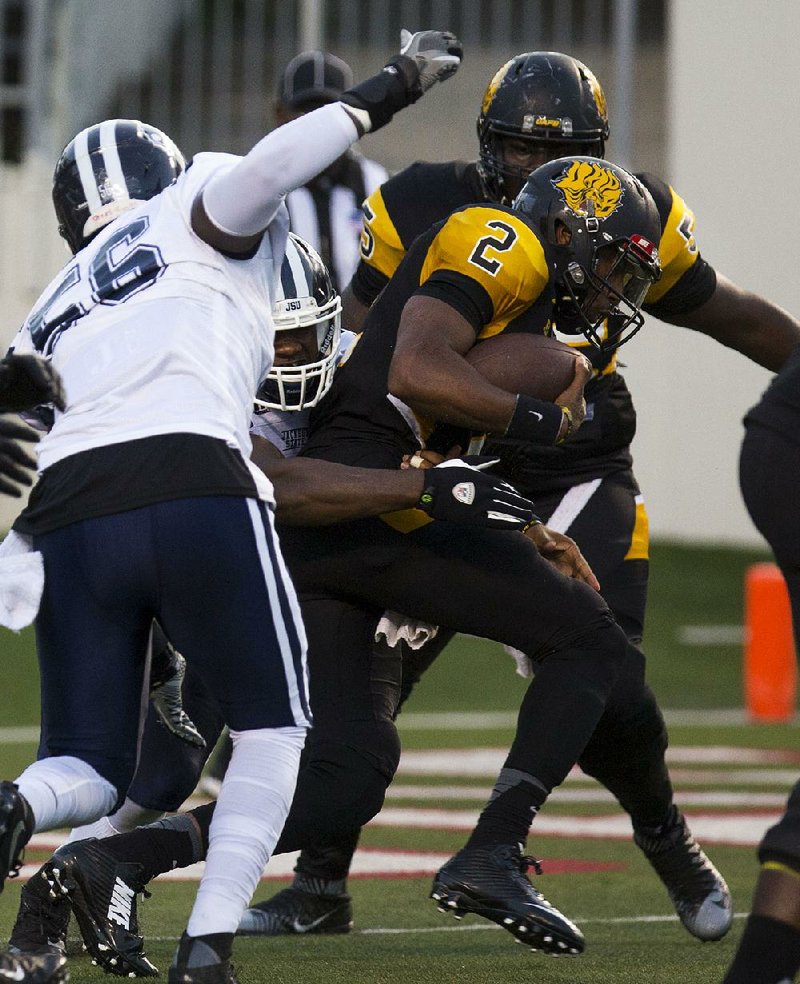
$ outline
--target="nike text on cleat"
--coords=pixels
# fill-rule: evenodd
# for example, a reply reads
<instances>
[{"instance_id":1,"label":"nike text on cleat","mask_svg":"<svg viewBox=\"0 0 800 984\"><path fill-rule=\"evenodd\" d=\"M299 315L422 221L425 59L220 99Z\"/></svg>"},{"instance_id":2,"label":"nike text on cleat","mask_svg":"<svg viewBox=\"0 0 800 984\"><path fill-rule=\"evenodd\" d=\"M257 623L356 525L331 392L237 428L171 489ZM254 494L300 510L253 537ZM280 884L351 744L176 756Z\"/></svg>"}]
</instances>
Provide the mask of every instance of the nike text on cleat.
<instances>
[{"instance_id":1,"label":"nike text on cleat","mask_svg":"<svg viewBox=\"0 0 800 984\"><path fill-rule=\"evenodd\" d=\"M694 839L682 814L673 806L670 821L657 831L634 830L634 841L643 852L665 886L682 924L693 935L702 941L713 941L721 939L731 927L733 916L731 897L725 881Z\"/></svg>"},{"instance_id":2,"label":"nike text on cleat","mask_svg":"<svg viewBox=\"0 0 800 984\"><path fill-rule=\"evenodd\" d=\"M513 844L483 848L464 848L446 863L434 878L431 894L440 911L452 913L458 918L468 913L477 914L499 925L532 949L555 955L575 955L584 951L585 941L580 929L553 906L524 876L527 869L538 864L533 859L522 856L518 847Z\"/></svg>"},{"instance_id":3,"label":"nike text on cleat","mask_svg":"<svg viewBox=\"0 0 800 984\"><path fill-rule=\"evenodd\" d=\"M0 785L0 892L7 877L16 877L21 866L24 848L33 831L33 817L29 805L14 783L4 780Z\"/></svg>"},{"instance_id":4,"label":"nike text on cleat","mask_svg":"<svg viewBox=\"0 0 800 984\"><path fill-rule=\"evenodd\" d=\"M137 894L145 891L141 865L119 862L103 845L101 840L89 839L63 845L43 867L42 871L56 896L60 894L66 896L78 923L86 948L94 962L107 972L119 976L151 977L158 975L158 970L144 954L143 940L138 931Z\"/></svg>"},{"instance_id":5,"label":"nike text on cleat","mask_svg":"<svg viewBox=\"0 0 800 984\"><path fill-rule=\"evenodd\" d=\"M328 895L308 893L292 887L280 891L273 897L246 910L242 917L237 933L243 935L338 934L349 932L353 927L351 899L348 894Z\"/></svg>"},{"instance_id":6,"label":"nike text on cleat","mask_svg":"<svg viewBox=\"0 0 800 984\"><path fill-rule=\"evenodd\" d=\"M61 984L69 980L66 958L63 953L23 954L13 954L9 952L2 952L0 956L0 982L15 982L15 984Z\"/></svg>"}]
</instances>

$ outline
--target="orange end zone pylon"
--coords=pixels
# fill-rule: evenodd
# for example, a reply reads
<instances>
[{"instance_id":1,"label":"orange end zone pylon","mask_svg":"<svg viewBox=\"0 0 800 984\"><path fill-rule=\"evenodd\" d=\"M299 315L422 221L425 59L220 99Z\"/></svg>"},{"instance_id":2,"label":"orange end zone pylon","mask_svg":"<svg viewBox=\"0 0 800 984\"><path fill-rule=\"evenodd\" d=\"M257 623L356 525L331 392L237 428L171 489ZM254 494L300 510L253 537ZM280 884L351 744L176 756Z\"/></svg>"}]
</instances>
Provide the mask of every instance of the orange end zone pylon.
<instances>
[{"instance_id":1,"label":"orange end zone pylon","mask_svg":"<svg viewBox=\"0 0 800 984\"><path fill-rule=\"evenodd\" d=\"M748 567L745 577L744 615L745 619L744 682L745 703L749 718L755 722L783 722L791 719L795 712L797 681L797 664L788 591L781 570L774 563L759 563Z\"/></svg>"}]
</instances>

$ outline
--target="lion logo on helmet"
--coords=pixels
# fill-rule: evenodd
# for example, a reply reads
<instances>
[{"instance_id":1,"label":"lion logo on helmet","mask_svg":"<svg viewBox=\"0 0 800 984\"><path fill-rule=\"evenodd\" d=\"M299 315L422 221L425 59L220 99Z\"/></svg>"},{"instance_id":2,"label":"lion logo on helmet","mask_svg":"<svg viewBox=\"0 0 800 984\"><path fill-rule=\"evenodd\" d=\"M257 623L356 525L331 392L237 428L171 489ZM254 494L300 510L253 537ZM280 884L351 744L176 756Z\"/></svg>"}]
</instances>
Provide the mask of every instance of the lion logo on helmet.
<instances>
[{"instance_id":1,"label":"lion logo on helmet","mask_svg":"<svg viewBox=\"0 0 800 984\"><path fill-rule=\"evenodd\" d=\"M599 219L607 219L621 204L624 191L621 181L613 171L598 162L582 161L577 160L572 162L558 180L552 180L553 185L561 191L566 207L580 217L590 216Z\"/></svg>"}]
</instances>

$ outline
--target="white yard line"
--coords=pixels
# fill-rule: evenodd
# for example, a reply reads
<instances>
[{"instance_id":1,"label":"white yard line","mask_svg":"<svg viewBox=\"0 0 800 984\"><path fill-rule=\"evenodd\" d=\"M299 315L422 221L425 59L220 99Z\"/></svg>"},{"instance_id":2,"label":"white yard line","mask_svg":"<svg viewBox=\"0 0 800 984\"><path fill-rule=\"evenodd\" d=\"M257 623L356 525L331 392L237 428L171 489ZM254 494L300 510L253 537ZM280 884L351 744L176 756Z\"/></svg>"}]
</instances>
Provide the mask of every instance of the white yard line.
<instances>
[{"instance_id":1,"label":"white yard line","mask_svg":"<svg viewBox=\"0 0 800 984\"><path fill-rule=\"evenodd\" d=\"M350 935L426 935L438 933L466 933L488 931L500 931L502 927L485 921L453 924L444 923L439 927L420 927L416 928L396 927L372 927L352 930ZM592 917L588 918L570 917L581 926L594 925L612 925L660 923L678 923L677 915L640 915L627 917ZM177 942L179 936L154 936L148 935L147 940L151 942ZM260 937L237 937L237 946ZM747 919L748 912L735 912L733 918L737 920Z\"/></svg>"},{"instance_id":2,"label":"white yard line","mask_svg":"<svg viewBox=\"0 0 800 984\"><path fill-rule=\"evenodd\" d=\"M516 726L517 711L469 712L448 711L444 712L404 712L398 718L398 725L401 730L416 731L440 731L512 729ZM673 726L712 727L745 725L749 722L745 710L740 708L719 708L715 709L672 709L663 712L668 725ZM0 742L9 744L36 743L39 739L39 728L35 726L0 727ZM800 716L796 716L794 723L800 723Z\"/></svg>"}]
</instances>

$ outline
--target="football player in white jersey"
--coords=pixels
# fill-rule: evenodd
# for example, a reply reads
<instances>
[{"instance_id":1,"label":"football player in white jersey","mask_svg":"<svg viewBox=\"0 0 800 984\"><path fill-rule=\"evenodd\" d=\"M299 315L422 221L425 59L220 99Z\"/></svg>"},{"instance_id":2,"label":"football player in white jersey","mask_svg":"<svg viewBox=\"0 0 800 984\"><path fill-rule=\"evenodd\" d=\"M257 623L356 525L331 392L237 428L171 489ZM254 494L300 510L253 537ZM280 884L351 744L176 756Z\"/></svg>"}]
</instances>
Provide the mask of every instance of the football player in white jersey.
<instances>
[{"instance_id":1,"label":"football player in white jersey","mask_svg":"<svg viewBox=\"0 0 800 984\"><path fill-rule=\"evenodd\" d=\"M250 462L249 412L254 394L272 364L274 332L268 313L288 234L283 196L338 157L365 132L376 129L459 66L461 50L454 36L436 31L403 35L403 49L381 72L343 94L340 100L271 133L243 157L200 153L188 168L170 138L139 121L108 121L83 131L68 145L55 168L54 201L64 237L76 255L41 296L15 341L15 351L48 357L64 381L67 403L38 447L40 478L14 529L31 537L47 571L36 628L42 683L42 736L39 757L15 782L0 783L0 884L19 867L22 851L33 831L90 821L110 812L128 788L134 769L147 637L155 616L216 695L236 746L215 819L206 871L169 975L170 982L229 982L232 936L287 815L310 714L307 701L304 628L273 529L273 487Z\"/></svg>"},{"instance_id":2,"label":"football player in white jersey","mask_svg":"<svg viewBox=\"0 0 800 984\"><path fill-rule=\"evenodd\" d=\"M532 505L489 476L454 464L428 472L364 470L301 459L289 462L306 441L310 412L331 385L334 370L354 336L340 330L341 301L319 256L300 238L290 233L272 308L275 327L275 361L257 393L251 427L255 456L275 482L279 521L286 510L307 523L377 514L406 495L408 505L417 501L423 484L433 503L425 507L433 517L461 510L463 521L521 530L533 515ZM119 975L151 976L157 972L144 953L138 934L135 896L149 876L148 863L115 865L115 850L125 855L146 843L153 828L135 832L136 843L85 839L106 838L178 809L195 787L206 756L219 735L224 721L214 694L203 685L190 660L183 698L202 735L201 743L180 741L159 727L152 709L146 722L136 775L118 812L72 831L70 842L23 887L17 919L8 944L14 954L62 953L71 904L92 957L105 969ZM310 751L278 849L286 851L285 838L304 844L312 836L305 827L323 816L338 830L346 822L348 800L356 822L375 811L397 764L396 758L376 764L375 746L381 729L396 735L387 745L400 753L392 713L399 695L400 658L377 646L357 651L330 640L329 646L310 652L312 705L323 710L314 729L318 740L326 745L322 772ZM194 815L179 815L155 826L170 839L168 866L184 866L205 855L207 822L199 823ZM107 916L111 896L125 889L131 897L125 927ZM475 485L475 500L456 498L451 492L465 478ZM333 712L326 706L338 692L348 694L345 708L333 699ZM170 648L158 627L153 647ZM505 495L508 514L502 521L496 507ZM364 640L375 634L375 622L367 619ZM340 771L325 785L334 764ZM332 809L338 795L343 808ZM364 729L363 714L372 722ZM290 477L300 471L299 482Z\"/></svg>"}]
</instances>

